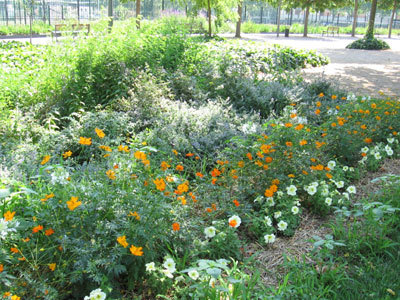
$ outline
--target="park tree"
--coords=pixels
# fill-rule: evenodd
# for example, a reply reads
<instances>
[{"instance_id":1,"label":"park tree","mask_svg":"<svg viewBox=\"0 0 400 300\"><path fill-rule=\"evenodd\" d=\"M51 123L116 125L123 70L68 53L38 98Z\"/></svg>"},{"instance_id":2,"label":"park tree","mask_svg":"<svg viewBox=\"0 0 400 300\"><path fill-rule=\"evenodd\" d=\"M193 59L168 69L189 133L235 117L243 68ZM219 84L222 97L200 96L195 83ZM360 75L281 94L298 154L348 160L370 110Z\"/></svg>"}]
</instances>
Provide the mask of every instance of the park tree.
<instances>
[{"instance_id":1,"label":"park tree","mask_svg":"<svg viewBox=\"0 0 400 300\"><path fill-rule=\"evenodd\" d=\"M375 21L377 6L377 0L372 0L370 14L370 16L367 31L365 37L367 39L373 39L374 37L374 31Z\"/></svg>"},{"instance_id":2,"label":"park tree","mask_svg":"<svg viewBox=\"0 0 400 300\"><path fill-rule=\"evenodd\" d=\"M388 37L391 38L392 29L393 25L394 18L398 9L400 5L400 0L380 0L378 4L378 6L380 9L389 10L390 8L391 12L391 16L389 26L389 30Z\"/></svg>"}]
</instances>

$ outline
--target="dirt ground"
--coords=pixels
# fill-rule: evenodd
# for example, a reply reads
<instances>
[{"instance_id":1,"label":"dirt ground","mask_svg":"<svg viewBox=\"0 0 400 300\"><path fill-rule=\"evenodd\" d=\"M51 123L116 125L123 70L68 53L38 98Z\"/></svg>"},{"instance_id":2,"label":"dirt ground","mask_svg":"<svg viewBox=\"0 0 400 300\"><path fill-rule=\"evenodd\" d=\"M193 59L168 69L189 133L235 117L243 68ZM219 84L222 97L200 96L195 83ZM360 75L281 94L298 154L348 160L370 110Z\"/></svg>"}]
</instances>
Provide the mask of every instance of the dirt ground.
<instances>
[{"instance_id":1,"label":"dirt ground","mask_svg":"<svg viewBox=\"0 0 400 300\"><path fill-rule=\"evenodd\" d=\"M311 80L314 78L323 77L332 80L344 89L359 95L369 95L378 97L382 97L378 91L382 91L385 95L393 97L400 96L400 36L395 36L390 39L383 37L378 37L384 40L390 45L391 49L383 51L358 50L346 49L345 46L360 37L354 38L344 35L332 37L321 37L321 35L310 35L310 37L305 38L299 35L291 35L288 39L282 36L278 37L273 34L243 34L243 39L269 43L275 43L301 49L315 50L329 57L331 61L329 65L321 67L304 69L303 73L306 80Z\"/></svg>"}]
</instances>

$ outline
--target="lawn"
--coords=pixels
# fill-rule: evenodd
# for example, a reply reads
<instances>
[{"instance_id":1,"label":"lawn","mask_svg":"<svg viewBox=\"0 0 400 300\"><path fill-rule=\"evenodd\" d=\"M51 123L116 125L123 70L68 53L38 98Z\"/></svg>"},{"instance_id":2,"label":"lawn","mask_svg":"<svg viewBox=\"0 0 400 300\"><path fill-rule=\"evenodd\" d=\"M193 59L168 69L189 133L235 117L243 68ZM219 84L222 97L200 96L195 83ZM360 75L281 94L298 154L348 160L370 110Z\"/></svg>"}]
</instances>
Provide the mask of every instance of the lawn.
<instances>
[{"instance_id":1,"label":"lawn","mask_svg":"<svg viewBox=\"0 0 400 300\"><path fill-rule=\"evenodd\" d=\"M1 207L0 232L0 290L6 299L276 299L392 299L399 293L396 264L398 260L398 177L385 178L381 197L357 198L356 182L368 172L378 170L384 160L399 158L399 101L387 98L376 99L351 95L327 81L304 82L298 70L328 64L330 60L315 52L249 42L192 36L170 18L149 23L138 31L133 20L122 23L109 34L106 29L84 39L67 39L61 43L39 46L12 42L0 44L0 197ZM336 216L331 235L314 238L314 249L304 261L289 258L281 267L276 285L263 284L261 267L247 249L257 243L267 253L278 240L288 240L294 235L305 213L319 217ZM376 281L382 272L388 275Z\"/></svg>"}]
</instances>

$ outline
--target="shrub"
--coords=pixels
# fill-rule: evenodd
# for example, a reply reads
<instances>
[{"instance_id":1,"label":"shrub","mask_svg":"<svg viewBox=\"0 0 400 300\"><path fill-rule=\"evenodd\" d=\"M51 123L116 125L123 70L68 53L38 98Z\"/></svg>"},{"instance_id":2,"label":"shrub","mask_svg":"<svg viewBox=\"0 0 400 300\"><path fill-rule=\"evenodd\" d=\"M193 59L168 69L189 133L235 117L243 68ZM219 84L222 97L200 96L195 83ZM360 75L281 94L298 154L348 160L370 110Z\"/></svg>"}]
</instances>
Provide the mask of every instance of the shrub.
<instances>
[{"instance_id":1,"label":"shrub","mask_svg":"<svg viewBox=\"0 0 400 300\"><path fill-rule=\"evenodd\" d=\"M390 47L385 41L377 39L378 38L372 37L364 37L364 38L357 40L346 46L347 49L352 49L373 50L385 50L390 49Z\"/></svg>"}]
</instances>

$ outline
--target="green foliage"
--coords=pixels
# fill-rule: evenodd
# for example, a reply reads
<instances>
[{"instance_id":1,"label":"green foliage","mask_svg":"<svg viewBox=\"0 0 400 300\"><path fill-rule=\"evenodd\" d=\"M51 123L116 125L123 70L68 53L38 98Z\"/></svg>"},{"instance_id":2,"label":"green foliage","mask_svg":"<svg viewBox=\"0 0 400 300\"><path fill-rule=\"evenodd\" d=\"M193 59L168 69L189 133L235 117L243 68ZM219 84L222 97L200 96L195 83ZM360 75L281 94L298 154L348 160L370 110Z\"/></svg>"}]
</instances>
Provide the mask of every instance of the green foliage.
<instances>
[{"instance_id":1,"label":"green foliage","mask_svg":"<svg viewBox=\"0 0 400 300\"><path fill-rule=\"evenodd\" d=\"M346 46L347 49L352 49L373 50L385 50L390 49L390 47L385 41L377 39L378 38L372 37L364 37L364 38L357 40Z\"/></svg>"}]
</instances>

